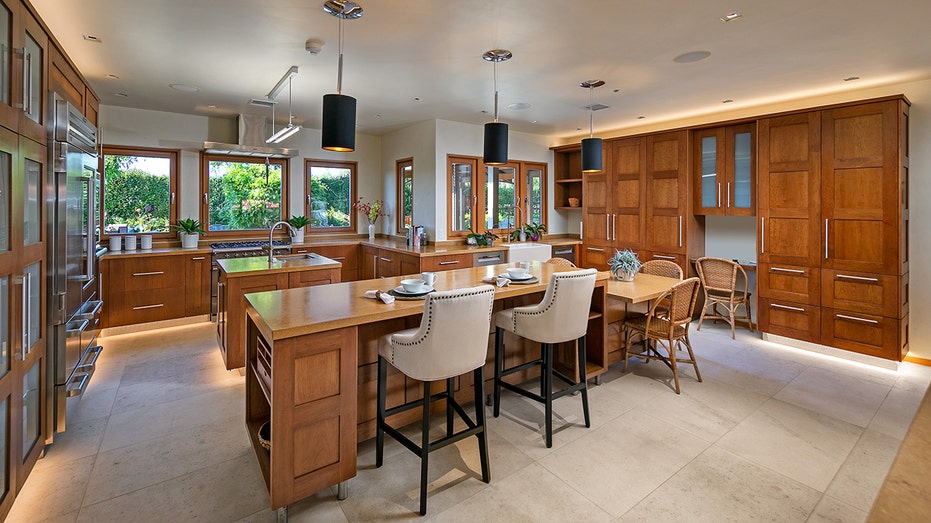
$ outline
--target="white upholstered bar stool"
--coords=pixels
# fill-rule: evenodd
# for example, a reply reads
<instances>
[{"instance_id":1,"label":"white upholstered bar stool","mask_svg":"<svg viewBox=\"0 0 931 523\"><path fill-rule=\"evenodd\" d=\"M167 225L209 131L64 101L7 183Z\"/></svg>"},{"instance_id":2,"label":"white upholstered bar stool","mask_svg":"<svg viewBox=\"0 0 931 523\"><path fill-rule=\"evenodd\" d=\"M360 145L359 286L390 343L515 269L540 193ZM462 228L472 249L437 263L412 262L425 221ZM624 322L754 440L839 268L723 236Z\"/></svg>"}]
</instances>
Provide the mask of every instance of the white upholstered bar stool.
<instances>
[{"instance_id":1,"label":"white upholstered bar stool","mask_svg":"<svg viewBox=\"0 0 931 523\"><path fill-rule=\"evenodd\" d=\"M421 458L420 515L426 515L428 453L471 436L476 436L478 441L483 482L489 483L490 479L484 407L484 380L483 367L485 363L494 294L494 286L484 285L477 287L432 293L426 298L420 326L384 336L379 343L377 399L376 467L381 467L383 462L384 433L388 434ZM423 397L386 410L387 366L389 362L406 376L423 382ZM419 446L386 423L386 417L418 407L422 407L421 442ZM474 378L475 420L471 419L454 398L454 378L473 370ZM446 400L446 436L431 443L429 435L430 404L440 400ZM446 391L431 395L430 382L446 380ZM453 410L468 427L453 434Z\"/></svg>"},{"instance_id":2,"label":"white upholstered bar stool","mask_svg":"<svg viewBox=\"0 0 931 523\"><path fill-rule=\"evenodd\" d=\"M500 405L500 393L502 387L544 404L545 408L545 441L548 448L552 446L552 403L554 399L579 391L581 392L584 417L586 427L591 427L590 421L586 375L586 351L585 344L590 306L597 272L594 268L574 271L558 272L552 275L542 301L536 305L517 307L499 312L495 317L496 332L495 341L495 369L493 411L495 417L499 417ZM506 369L504 367L504 330L541 344L541 358ZM553 369L553 345L576 340L577 344L579 377L576 381ZM503 377L537 365L541 366L540 387L541 394L536 394L520 387L503 381ZM553 393L553 379L554 375L567 383L568 387Z\"/></svg>"}]
</instances>

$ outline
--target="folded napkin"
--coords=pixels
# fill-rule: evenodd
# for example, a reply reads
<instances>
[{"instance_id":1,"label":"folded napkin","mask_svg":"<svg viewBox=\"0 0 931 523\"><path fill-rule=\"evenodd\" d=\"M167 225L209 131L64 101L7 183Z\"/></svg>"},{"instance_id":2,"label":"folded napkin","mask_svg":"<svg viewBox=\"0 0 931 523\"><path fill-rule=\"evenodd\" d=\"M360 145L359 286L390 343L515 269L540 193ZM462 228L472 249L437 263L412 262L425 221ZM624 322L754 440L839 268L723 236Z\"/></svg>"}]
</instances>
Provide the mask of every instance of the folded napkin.
<instances>
[{"instance_id":1,"label":"folded napkin","mask_svg":"<svg viewBox=\"0 0 931 523\"><path fill-rule=\"evenodd\" d=\"M504 287L509 286L511 280L507 278L503 277L488 277L481 280L486 283L494 284L498 287Z\"/></svg>"},{"instance_id":2,"label":"folded napkin","mask_svg":"<svg viewBox=\"0 0 931 523\"><path fill-rule=\"evenodd\" d=\"M369 298L375 299L379 299L386 304L390 304L395 301L395 297L386 292L378 290L369 290L364 293L364 297Z\"/></svg>"}]
</instances>

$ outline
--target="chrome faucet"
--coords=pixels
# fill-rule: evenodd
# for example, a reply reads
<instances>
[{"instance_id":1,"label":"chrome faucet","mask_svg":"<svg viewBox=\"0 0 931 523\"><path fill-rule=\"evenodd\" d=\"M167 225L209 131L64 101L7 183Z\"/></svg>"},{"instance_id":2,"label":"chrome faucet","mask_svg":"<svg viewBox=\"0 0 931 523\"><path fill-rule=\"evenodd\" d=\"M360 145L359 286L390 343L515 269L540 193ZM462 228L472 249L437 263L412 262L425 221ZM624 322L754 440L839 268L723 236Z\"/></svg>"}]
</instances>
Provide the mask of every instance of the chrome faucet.
<instances>
[{"instance_id":1,"label":"chrome faucet","mask_svg":"<svg viewBox=\"0 0 931 523\"><path fill-rule=\"evenodd\" d=\"M269 242L268 249L269 247L268 262L269 266L271 267L275 261L274 255L273 244L273 233L276 228L280 225L285 225L289 231L292 236L296 234L296 230L286 221L278 221L271 226L269 230Z\"/></svg>"},{"instance_id":2,"label":"chrome faucet","mask_svg":"<svg viewBox=\"0 0 931 523\"><path fill-rule=\"evenodd\" d=\"M521 209L520 202L521 198L516 196L515 203L515 208L514 219L516 223L516 230L520 231L521 227L521 221L523 218L522 207ZM511 239L511 235L509 231L508 236L508 242L510 243ZM520 221L518 218L518 214L520 214Z\"/></svg>"}]
</instances>

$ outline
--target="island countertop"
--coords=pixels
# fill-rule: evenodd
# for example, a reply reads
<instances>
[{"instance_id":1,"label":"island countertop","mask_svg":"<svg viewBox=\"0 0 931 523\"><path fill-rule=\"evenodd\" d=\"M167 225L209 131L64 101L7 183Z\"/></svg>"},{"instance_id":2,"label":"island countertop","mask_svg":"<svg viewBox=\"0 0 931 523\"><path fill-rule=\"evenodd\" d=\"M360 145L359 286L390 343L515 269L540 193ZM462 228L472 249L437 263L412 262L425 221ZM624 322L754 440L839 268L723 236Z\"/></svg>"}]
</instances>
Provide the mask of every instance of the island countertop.
<instances>
[{"instance_id":1,"label":"island countertop","mask_svg":"<svg viewBox=\"0 0 931 523\"><path fill-rule=\"evenodd\" d=\"M229 278L242 277L265 273L296 272L312 270L341 268L341 263L317 254L312 254L293 256L277 256L273 265L269 266L267 257L230 258L217 260L220 270Z\"/></svg>"}]
</instances>

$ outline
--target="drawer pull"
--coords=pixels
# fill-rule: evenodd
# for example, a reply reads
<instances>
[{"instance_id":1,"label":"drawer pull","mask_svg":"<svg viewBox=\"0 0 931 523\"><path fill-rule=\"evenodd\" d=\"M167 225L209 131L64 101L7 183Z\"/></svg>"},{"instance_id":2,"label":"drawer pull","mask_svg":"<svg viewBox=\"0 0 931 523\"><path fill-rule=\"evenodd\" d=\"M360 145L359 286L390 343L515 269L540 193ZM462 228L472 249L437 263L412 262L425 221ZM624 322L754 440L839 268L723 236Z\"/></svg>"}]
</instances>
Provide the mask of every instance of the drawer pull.
<instances>
[{"instance_id":1,"label":"drawer pull","mask_svg":"<svg viewBox=\"0 0 931 523\"><path fill-rule=\"evenodd\" d=\"M869 319L856 317L840 314L834 315L838 318L866 323L874 324L878 324L880 321Z\"/></svg>"},{"instance_id":2,"label":"drawer pull","mask_svg":"<svg viewBox=\"0 0 931 523\"><path fill-rule=\"evenodd\" d=\"M439 263L439 265L448 265L459 264L460 262L459 260L456 260L452 261L444 261Z\"/></svg>"},{"instance_id":3,"label":"drawer pull","mask_svg":"<svg viewBox=\"0 0 931 523\"><path fill-rule=\"evenodd\" d=\"M164 274L164 271L154 271L152 272L145 272L133 273L132 276L145 276L156 275L160 275Z\"/></svg>"},{"instance_id":4,"label":"drawer pull","mask_svg":"<svg viewBox=\"0 0 931 523\"><path fill-rule=\"evenodd\" d=\"M498 255L494 256L481 256L478 261L487 261L494 260L501 261L502 259L501 255Z\"/></svg>"},{"instance_id":5,"label":"drawer pull","mask_svg":"<svg viewBox=\"0 0 931 523\"><path fill-rule=\"evenodd\" d=\"M875 283L879 282L879 278L862 277L850 275L838 274L836 276L837 279L846 279L859 281L863 281Z\"/></svg>"},{"instance_id":6,"label":"drawer pull","mask_svg":"<svg viewBox=\"0 0 931 523\"><path fill-rule=\"evenodd\" d=\"M604 252L605 252L605 249L603 248L598 248L589 247L585 248L589 251Z\"/></svg>"},{"instance_id":7,"label":"drawer pull","mask_svg":"<svg viewBox=\"0 0 931 523\"><path fill-rule=\"evenodd\" d=\"M656 259L671 260L675 260L675 258L674 256L662 255L653 255L653 258Z\"/></svg>"},{"instance_id":8,"label":"drawer pull","mask_svg":"<svg viewBox=\"0 0 931 523\"><path fill-rule=\"evenodd\" d=\"M790 269L778 267L773 267L769 270L772 272L782 272L796 274L805 274L805 271L803 270Z\"/></svg>"},{"instance_id":9,"label":"drawer pull","mask_svg":"<svg viewBox=\"0 0 931 523\"><path fill-rule=\"evenodd\" d=\"M164 306L164 304L155 304L153 305L137 306L132 308L132 310L139 310L146 309L159 308Z\"/></svg>"},{"instance_id":10,"label":"drawer pull","mask_svg":"<svg viewBox=\"0 0 931 523\"><path fill-rule=\"evenodd\" d=\"M196 257L190 258L194 261L205 260L205 257L201 256L200 257Z\"/></svg>"},{"instance_id":11,"label":"drawer pull","mask_svg":"<svg viewBox=\"0 0 931 523\"><path fill-rule=\"evenodd\" d=\"M389 258L379 257L379 260L386 262L391 262L393 261Z\"/></svg>"},{"instance_id":12,"label":"drawer pull","mask_svg":"<svg viewBox=\"0 0 931 523\"><path fill-rule=\"evenodd\" d=\"M775 308L790 310L798 312L805 312L805 309L803 308L789 306L777 304L770 304L770 307Z\"/></svg>"},{"instance_id":13,"label":"drawer pull","mask_svg":"<svg viewBox=\"0 0 931 523\"><path fill-rule=\"evenodd\" d=\"M553 252L553 254L558 255L571 254L573 253L573 249L566 249L568 250L563 250L561 251L557 250Z\"/></svg>"}]
</instances>

